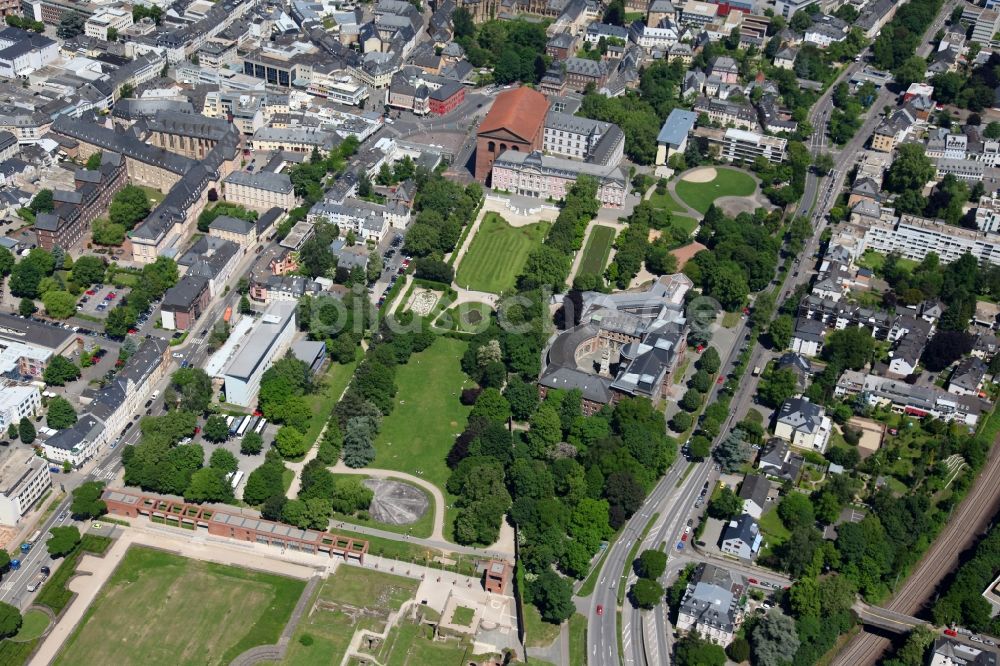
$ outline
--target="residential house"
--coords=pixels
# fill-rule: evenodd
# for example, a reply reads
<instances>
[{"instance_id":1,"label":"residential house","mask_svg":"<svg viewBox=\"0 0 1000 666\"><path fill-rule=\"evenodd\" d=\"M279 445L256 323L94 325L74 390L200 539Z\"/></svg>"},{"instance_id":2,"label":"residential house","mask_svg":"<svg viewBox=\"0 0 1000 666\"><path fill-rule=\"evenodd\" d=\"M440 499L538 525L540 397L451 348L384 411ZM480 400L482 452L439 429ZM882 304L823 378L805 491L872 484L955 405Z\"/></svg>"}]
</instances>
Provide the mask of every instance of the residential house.
<instances>
[{"instance_id":1,"label":"residential house","mask_svg":"<svg viewBox=\"0 0 1000 666\"><path fill-rule=\"evenodd\" d=\"M789 442L776 436L768 440L761 451L757 466L760 471L769 476L793 483L797 483L805 460L800 454L793 452Z\"/></svg>"},{"instance_id":2,"label":"residential house","mask_svg":"<svg viewBox=\"0 0 1000 666\"><path fill-rule=\"evenodd\" d=\"M822 406L811 402L807 397L790 398L784 402L779 410L775 426L775 436L790 441L793 446L817 451L823 453L827 448L832 430L832 423Z\"/></svg>"},{"instance_id":3,"label":"residential house","mask_svg":"<svg viewBox=\"0 0 1000 666\"><path fill-rule=\"evenodd\" d=\"M743 577L739 574L709 563L700 563L690 578L679 608L676 628L680 631L697 632L701 637L721 646L726 646L733 641L743 618L740 602L746 591L747 585Z\"/></svg>"},{"instance_id":4,"label":"residential house","mask_svg":"<svg viewBox=\"0 0 1000 666\"><path fill-rule=\"evenodd\" d=\"M821 322L801 316L796 321L795 331L792 338L792 351L807 357L817 357L821 352L825 336L825 325Z\"/></svg>"},{"instance_id":5,"label":"residential house","mask_svg":"<svg viewBox=\"0 0 1000 666\"><path fill-rule=\"evenodd\" d=\"M982 387L989 366L981 359L972 356L961 359L950 377L947 389L949 393L956 395L978 395Z\"/></svg>"},{"instance_id":6,"label":"residential house","mask_svg":"<svg viewBox=\"0 0 1000 666\"><path fill-rule=\"evenodd\" d=\"M720 545L723 553L735 556L747 562L755 559L763 542L763 536L760 532L759 523L750 515L745 513L736 518L731 520L723 530Z\"/></svg>"},{"instance_id":7,"label":"residential house","mask_svg":"<svg viewBox=\"0 0 1000 666\"><path fill-rule=\"evenodd\" d=\"M770 481L763 475L748 474L742 482L738 496L743 502L743 513L759 520L770 502L769 494L771 489Z\"/></svg>"}]
</instances>

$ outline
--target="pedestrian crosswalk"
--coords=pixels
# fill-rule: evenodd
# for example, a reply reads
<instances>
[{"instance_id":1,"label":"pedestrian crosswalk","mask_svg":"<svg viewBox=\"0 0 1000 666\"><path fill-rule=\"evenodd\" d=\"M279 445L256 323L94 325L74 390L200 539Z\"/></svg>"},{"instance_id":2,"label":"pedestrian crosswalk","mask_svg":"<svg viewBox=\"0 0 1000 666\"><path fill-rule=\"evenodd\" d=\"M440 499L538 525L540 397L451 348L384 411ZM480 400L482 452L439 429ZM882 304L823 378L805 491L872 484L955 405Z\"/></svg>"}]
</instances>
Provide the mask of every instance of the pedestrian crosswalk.
<instances>
[{"instance_id":1,"label":"pedestrian crosswalk","mask_svg":"<svg viewBox=\"0 0 1000 666\"><path fill-rule=\"evenodd\" d=\"M112 464L105 468L97 468L92 473L96 479L105 479L110 480L114 479L117 473L116 465Z\"/></svg>"}]
</instances>

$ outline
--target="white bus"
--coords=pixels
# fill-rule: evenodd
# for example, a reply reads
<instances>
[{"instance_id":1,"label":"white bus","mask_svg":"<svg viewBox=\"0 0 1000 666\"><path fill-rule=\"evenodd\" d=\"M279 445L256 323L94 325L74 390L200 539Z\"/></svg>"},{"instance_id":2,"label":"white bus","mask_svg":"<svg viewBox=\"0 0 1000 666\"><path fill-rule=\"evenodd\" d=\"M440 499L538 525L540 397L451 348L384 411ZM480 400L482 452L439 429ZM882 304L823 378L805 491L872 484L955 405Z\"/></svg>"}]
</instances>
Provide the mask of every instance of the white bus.
<instances>
[{"instance_id":1,"label":"white bus","mask_svg":"<svg viewBox=\"0 0 1000 666\"><path fill-rule=\"evenodd\" d=\"M41 530L37 530L31 535L27 541L28 544L34 545L40 539L42 534Z\"/></svg>"},{"instance_id":2,"label":"white bus","mask_svg":"<svg viewBox=\"0 0 1000 666\"><path fill-rule=\"evenodd\" d=\"M231 472L225 476L226 478L235 492L236 489L242 481L245 475L243 471L237 470L235 472Z\"/></svg>"},{"instance_id":3,"label":"white bus","mask_svg":"<svg viewBox=\"0 0 1000 666\"><path fill-rule=\"evenodd\" d=\"M227 427L231 429L235 418L234 416L227 416L226 419L226 423Z\"/></svg>"},{"instance_id":4,"label":"white bus","mask_svg":"<svg viewBox=\"0 0 1000 666\"><path fill-rule=\"evenodd\" d=\"M245 434L252 419L252 416L245 416L240 423L236 433L237 437L241 437Z\"/></svg>"},{"instance_id":5,"label":"white bus","mask_svg":"<svg viewBox=\"0 0 1000 666\"><path fill-rule=\"evenodd\" d=\"M261 434L263 430L267 423L266 419L262 418L255 428L254 432L258 433L256 434Z\"/></svg>"}]
</instances>

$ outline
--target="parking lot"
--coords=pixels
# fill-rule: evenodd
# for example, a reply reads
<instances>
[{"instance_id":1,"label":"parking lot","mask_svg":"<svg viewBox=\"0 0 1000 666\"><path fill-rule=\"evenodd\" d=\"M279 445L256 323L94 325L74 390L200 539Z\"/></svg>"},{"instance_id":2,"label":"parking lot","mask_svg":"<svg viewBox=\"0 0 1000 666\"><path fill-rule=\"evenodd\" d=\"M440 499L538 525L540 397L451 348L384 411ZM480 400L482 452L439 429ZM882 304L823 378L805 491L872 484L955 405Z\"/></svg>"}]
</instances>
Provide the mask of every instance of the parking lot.
<instances>
[{"instance_id":1,"label":"parking lot","mask_svg":"<svg viewBox=\"0 0 1000 666\"><path fill-rule=\"evenodd\" d=\"M395 236L391 236L392 240L385 244L385 247L380 247L383 270L375 284L370 287L369 291L378 308L384 303L384 296L392 287L397 279L403 279L402 274L409 265L410 261L402 252L403 236L400 232L396 232Z\"/></svg>"},{"instance_id":2,"label":"parking lot","mask_svg":"<svg viewBox=\"0 0 1000 666\"><path fill-rule=\"evenodd\" d=\"M83 294L78 302L77 311L90 316L94 316L103 318L108 310L118 304L129 292L130 288L117 289L112 285L95 285Z\"/></svg>"}]
</instances>

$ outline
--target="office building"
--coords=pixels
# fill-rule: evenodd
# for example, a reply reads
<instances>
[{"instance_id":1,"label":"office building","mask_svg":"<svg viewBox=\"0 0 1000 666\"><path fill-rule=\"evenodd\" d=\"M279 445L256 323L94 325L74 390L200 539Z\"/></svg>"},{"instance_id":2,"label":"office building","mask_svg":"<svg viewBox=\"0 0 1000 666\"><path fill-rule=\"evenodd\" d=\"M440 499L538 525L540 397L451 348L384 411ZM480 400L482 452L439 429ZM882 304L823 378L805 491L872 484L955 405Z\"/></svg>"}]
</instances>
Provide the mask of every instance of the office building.
<instances>
[{"instance_id":1,"label":"office building","mask_svg":"<svg viewBox=\"0 0 1000 666\"><path fill-rule=\"evenodd\" d=\"M286 301L279 301L271 304L260 317L256 319L239 339L233 334L216 355L225 361L219 366L214 356L209 368L219 367L217 376L224 381L226 402L244 407L252 406L256 398L262 375L289 347L296 330L295 319L296 304Z\"/></svg>"}]
</instances>

